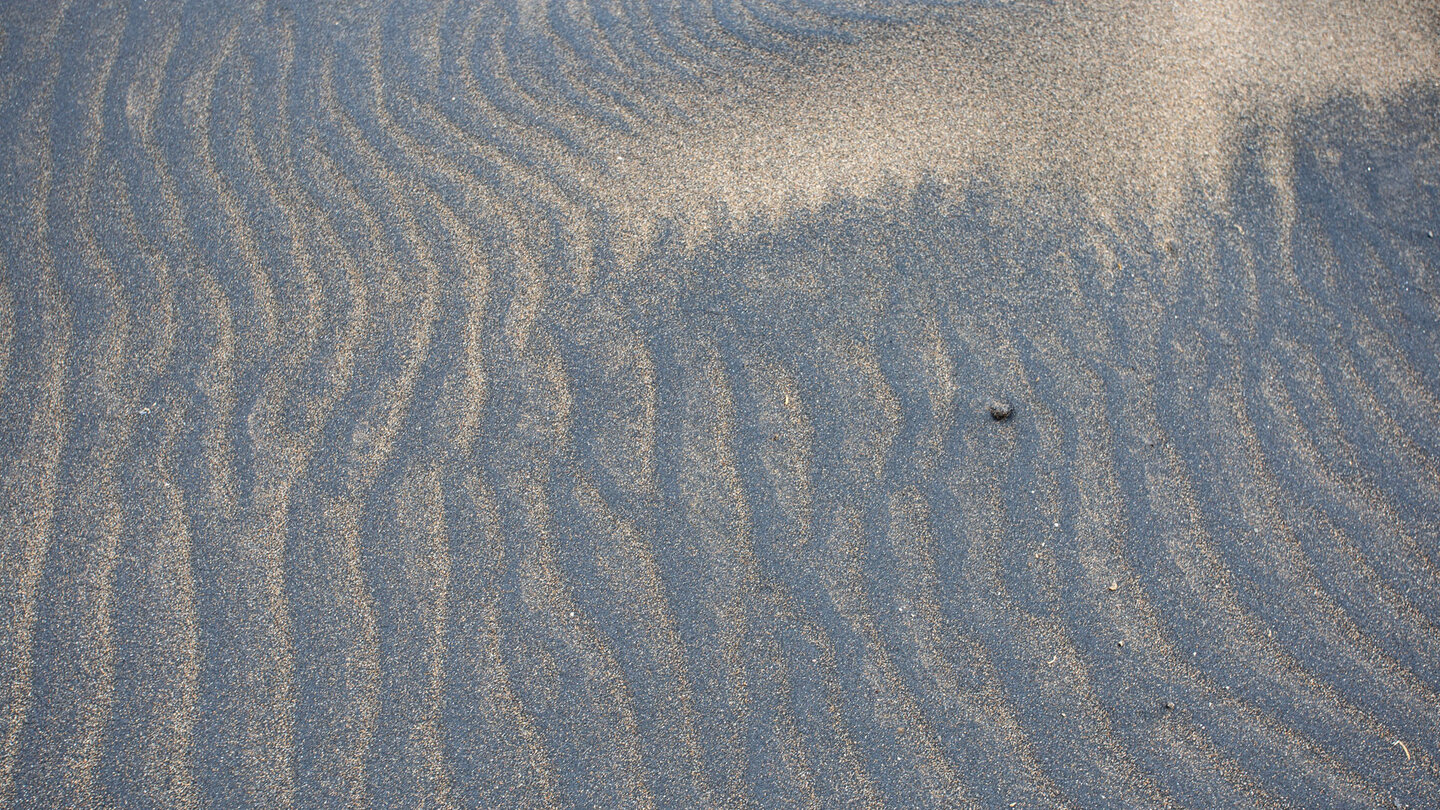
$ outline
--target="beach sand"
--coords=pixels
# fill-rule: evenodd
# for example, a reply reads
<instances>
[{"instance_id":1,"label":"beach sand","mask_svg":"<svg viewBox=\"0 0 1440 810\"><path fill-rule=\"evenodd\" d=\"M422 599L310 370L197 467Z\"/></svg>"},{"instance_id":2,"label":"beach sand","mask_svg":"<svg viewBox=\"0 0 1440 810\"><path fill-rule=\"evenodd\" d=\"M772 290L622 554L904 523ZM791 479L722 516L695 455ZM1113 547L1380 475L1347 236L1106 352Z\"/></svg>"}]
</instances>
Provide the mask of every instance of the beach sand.
<instances>
[{"instance_id":1,"label":"beach sand","mask_svg":"<svg viewBox=\"0 0 1440 810\"><path fill-rule=\"evenodd\" d=\"M1435 807L1440 793L1440 44L1440 7L1413 1L950 2L382 1L6 3L0 36L0 808Z\"/></svg>"}]
</instances>

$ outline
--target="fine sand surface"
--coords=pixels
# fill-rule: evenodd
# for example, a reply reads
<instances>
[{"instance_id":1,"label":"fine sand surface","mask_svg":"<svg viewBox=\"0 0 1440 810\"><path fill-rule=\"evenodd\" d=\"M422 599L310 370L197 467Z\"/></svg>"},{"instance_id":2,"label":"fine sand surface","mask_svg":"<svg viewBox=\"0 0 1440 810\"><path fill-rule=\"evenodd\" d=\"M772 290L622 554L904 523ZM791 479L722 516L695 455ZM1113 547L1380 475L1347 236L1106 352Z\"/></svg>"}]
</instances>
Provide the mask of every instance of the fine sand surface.
<instances>
[{"instance_id":1,"label":"fine sand surface","mask_svg":"<svg viewBox=\"0 0 1440 810\"><path fill-rule=\"evenodd\" d=\"M890 3L867 0L401 0L60 1L0 3L0 808L910 808L1440 808L1440 4L1424 0L1042 0Z\"/></svg>"}]
</instances>

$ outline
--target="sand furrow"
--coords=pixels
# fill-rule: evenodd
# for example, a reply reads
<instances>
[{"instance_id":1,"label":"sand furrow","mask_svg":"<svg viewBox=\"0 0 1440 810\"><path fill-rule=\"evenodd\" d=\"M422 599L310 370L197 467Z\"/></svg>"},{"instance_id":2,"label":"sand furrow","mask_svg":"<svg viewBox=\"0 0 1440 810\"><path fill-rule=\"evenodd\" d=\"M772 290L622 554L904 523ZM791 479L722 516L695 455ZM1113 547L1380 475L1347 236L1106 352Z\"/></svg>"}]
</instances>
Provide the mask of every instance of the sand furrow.
<instances>
[{"instance_id":1,"label":"sand furrow","mask_svg":"<svg viewBox=\"0 0 1440 810\"><path fill-rule=\"evenodd\" d=\"M58 542L46 560L47 578L55 587L39 596L36 637L53 642L35 646L36 713L29 719L33 732L22 739L19 757L29 778L16 780L16 795L42 797L59 804L82 805L95 801L94 776L113 702L115 682L113 622L117 549L123 525L116 473L123 449L130 443L138 404L127 376L130 347L129 306L117 272L96 237L97 179L108 184L115 179L113 164L101 169L99 160L105 129L103 113L126 16L111 7L93 10L111 18L110 26L87 31L88 41L65 44L83 62L74 85L56 87L69 102L55 110L57 127L78 119L93 136L55 154L57 175L67 179L52 192L50 218L57 232L73 235L54 246L60 284L70 290L73 311L91 314L77 324L72 350L91 359L71 381L68 407L77 417L60 455L59 480L90 482L56 501L55 529Z\"/></svg>"},{"instance_id":2,"label":"sand furrow","mask_svg":"<svg viewBox=\"0 0 1440 810\"><path fill-rule=\"evenodd\" d=\"M871 0L364 0L350 4L111 0L101 4L9 4L0 16L0 807L1425 807L1440 790L1440 319L1440 42L1428 0L1092 0L936 3Z\"/></svg>"},{"instance_id":3,"label":"sand furrow","mask_svg":"<svg viewBox=\"0 0 1440 810\"><path fill-rule=\"evenodd\" d=\"M4 472L4 564L5 588L3 650L0 660L0 704L3 708L4 736L0 756L0 800L15 805L18 750L33 702L34 636L42 575L53 540L60 457L73 417L65 407L69 351L74 329L68 303L58 283L58 271L49 224L50 197L54 182L54 155L50 137L55 86L54 78L37 82L33 92L10 100L17 137L12 142L15 184L9 228L24 228L34 239L17 239L19 264L8 273L16 306L17 359L8 370ZM32 71L47 71L53 76L60 59L52 57L33 64Z\"/></svg>"}]
</instances>

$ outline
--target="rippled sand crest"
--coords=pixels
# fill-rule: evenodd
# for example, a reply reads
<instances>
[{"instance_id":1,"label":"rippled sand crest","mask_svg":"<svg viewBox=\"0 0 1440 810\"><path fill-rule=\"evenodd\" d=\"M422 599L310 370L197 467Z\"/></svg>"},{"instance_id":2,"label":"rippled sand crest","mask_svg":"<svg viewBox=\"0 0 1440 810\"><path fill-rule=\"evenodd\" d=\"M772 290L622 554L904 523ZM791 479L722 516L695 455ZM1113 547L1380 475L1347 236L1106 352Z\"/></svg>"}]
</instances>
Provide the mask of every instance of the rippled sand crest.
<instances>
[{"instance_id":1,"label":"rippled sand crest","mask_svg":"<svg viewBox=\"0 0 1440 810\"><path fill-rule=\"evenodd\" d=\"M8 4L0 26L0 807L1427 807L1440 792L1440 242L1440 14L1427 2L1128 3L526 2L151 2Z\"/></svg>"}]
</instances>

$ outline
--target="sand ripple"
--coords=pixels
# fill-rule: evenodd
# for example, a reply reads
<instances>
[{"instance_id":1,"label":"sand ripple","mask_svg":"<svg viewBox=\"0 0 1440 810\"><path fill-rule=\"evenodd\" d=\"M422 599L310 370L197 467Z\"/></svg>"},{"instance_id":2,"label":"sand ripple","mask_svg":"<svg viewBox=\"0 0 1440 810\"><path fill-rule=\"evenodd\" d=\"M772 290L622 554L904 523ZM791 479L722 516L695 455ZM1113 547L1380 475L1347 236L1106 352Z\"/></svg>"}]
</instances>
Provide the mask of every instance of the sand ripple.
<instances>
[{"instance_id":1,"label":"sand ripple","mask_svg":"<svg viewBox=\"0 0 1440 810\"><path fill-rule=\"evenodd\" d=\"M515 2L11 3L0 24L0 807L1425 807L1440 793L1440 117L1437 16L1428 3L1143 3Z\"/></svg>"}]
</instances>

